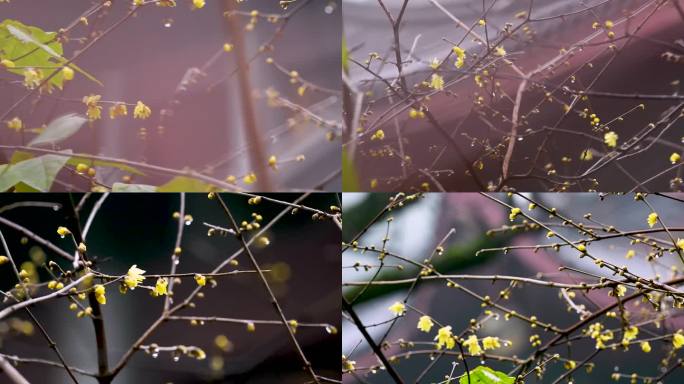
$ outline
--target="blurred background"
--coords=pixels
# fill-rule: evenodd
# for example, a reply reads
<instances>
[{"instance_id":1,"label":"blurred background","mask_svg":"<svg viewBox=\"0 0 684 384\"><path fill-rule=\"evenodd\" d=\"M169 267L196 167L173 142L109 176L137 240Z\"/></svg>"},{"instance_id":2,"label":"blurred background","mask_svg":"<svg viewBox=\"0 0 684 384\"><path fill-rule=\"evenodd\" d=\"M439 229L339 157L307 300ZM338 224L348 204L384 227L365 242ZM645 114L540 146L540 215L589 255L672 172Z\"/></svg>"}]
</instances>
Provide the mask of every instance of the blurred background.
<instances>
[{"instance_id":1,"label":"blurred background","mask_svg":"<svg viewBox=\"0 0 684 384\"><path fill-rule=\"evenodd\" d=\"M619 146L682 100L666 100L596 97L580 102L558 127L566 132L554 132L548 138L544 129L561 121L564 105L570 103L572 95L555 89L563 85L575 90L591 87L592 91L631 94L679 95L681 78L682 28L684 17L681 1L659 2L650 0L588 1L553 0L534 3L530 16L536 20L519 29L532 3L526 0L473 2L466 0L437 0L438 4L476 32L492 41L500 41L507 30L517 30L516 34L504 40L505 57L526 73L537 69L592 34L571 56L531 78L521 104L521 124L511 165L511 174L523 174L534 166L533 178L512 179L506 185L522 191L546 191L559 186L546 180L565 181L561 176L579 175L608 151L603 144L603 131L597 133L579 113L586 107L619 135ZM489 76L484 75L480 67L468 68L485 55L486 47L469 35L430 1L409 1L400 28L400 47L404 61L403 71L410 89L427 93L424 88L413 89L414 85L430 79L432 58L443 59L456 43L467 52L466 65L460 70L455 69L453 57L439 68L447 84L446 90L432 95L425 105L448 133L453 136L485 185L501 177L501 164L511 126L510 120L520 76L504 63L489 66ZM368 135L360 139L355 155L357 164L371 162L374 166L357 166L362 191L369 189L370 180L377 179L377 191L405 191L427 181L436 192L435 184L418 169L426 169L448 191L476 191L482 189L465 173L466 165L444 138L426 119L409 119L408 104L387 98L386 86L362 67L349 62L350 77L359 90L366 93L364 100L370 109L364 129L384 116L384 123L373 127ZM635 188L648 191L679 190L681 183L669 181L682 175L680 170L672 170L642 185L638 184L671 166L668 158L672 152L682 152L680 122L667 132L658 129L639 145L642 149L655 142L648 151L608 166L591 175L598 183L571 180L570 191L598 190L619 192ZM392 30L383 9L373 0L344 0L344 30L351 57L363 64L375 52L388 63L374 60L371 69L392 82L396 77ZM404 0L385 0L384 4L396 17ZM387 134L384 140L369 141L370 135L379 127ZM614 22L612 40L601 26L608 20ZM591 149L594 161L580 161L580 153ZM401 150L407 155L407 175L401 170ZM616 118L642 103L646 109L633 111L621 120ZM620 51L614 59L609 44L615 44ZM477 87L474 74L481 74L483 87ZM387 115L388 110L398 113L396 122ZM535 164L535 155L542 144L544 148ZM476 25L485 17L486 27ZM479 97L483 98L480 107L474 101ZM618 23L627 16L632 16L629 21ZM435 160L444 147L447 152ZM449 83L465 75L459 82Z\"/></svg>"},{"instance_id":2,"label":"blurred background","mask_svg":"<svg viewBox=\"0 0 684 384\"><path fill-rule=\"evenodd\" d=\"M171 321L162 325L145 344L174 345L195 345L206 351L207 358L201 361L183 356L177 363L172 360L171 354L162 352L157 359L138 351L113 383L269 383L273 382L302 383L308 379L286 331L282 326L257 324L255 333L248 332L243 324L215 323L193 326L186 321ZM270 246L253 246L255 256L263 268L273 270L270 282L286 316L302 322L327 323L339 328L339 262L339 229L330 221L312 221L310 213L287 214L267 232ZM93 224L87 242L89 254L96 259L99 270L106 273L123 275L133 263L150 273L168 273L178 225L172 216L179 206L179 194L112 194L106 199ZM208 200L206 194L187 194L186 213L193 216L192 224L185 227L178 273L197 272L207 273L241 247L234 238L218 236L207 237L207 229L202 222L230 226L216 201ZM194 299L196 306L176 313L185 316L214 316L268 320L277 319L269 298L255 274L217 277L218 286L204 289L205 297ZM130 346L161 313L164 299L150 297L147 290L137 289L121 296L115 284L107 287L107 304L103 306L110 364L114 365ZM32 310L47 329L70 364L92 372L97 370L95 340L92 322L87 318L78 319L64 298L35 306ZM70 252L74 250L69 241L59 238L55 228L71 221L71 205L82 197L78 194L17 195L1 194L0 207L13 203L30 201L53 202L58 208L19 208L1 213L1 217L21 225ZM325 328L300 327L295 335L317 373L326 377L340 378L340 334L329 334ZM25 357L57 359L36 329L30 337L14 330L11 320L0 321L0 353ZM21 233L0 224L16 262L54 260L67 269L69 264L33 241L23 242ZM253 211L260 212L266 224L285 207L265 202L256 207L247 204L247 198L225 194L224 199L238 220L249 219ZM69 382L67 375L59 368L22 364L17 367L31 382L52 384ZM302 204L323 209L339 203L336 194L314 194L304 200ZM0 289L7 290L15 285L15 277L6 264L0 271ZM176 288L177 302L197 286L191 277ZM246 255L239 255L239 266L223 270L252 269ZM216 335L225 335L230 342L224 351L214 344ZM99 195L89 197L82 214L86 216ZM287 201L294 201L300 195L281 194L269 196ZM48 281L49 277L42 268L38 268L40 281ZM96 383L94 379L78 376L80 383ZM26 313L18 312L16 318L26 320ZM155 285L147 279L144 284Z\"/></svg>"},{"instance_id":3,"label":"blurred background","mask_svg":"<svg viewBox=\"0 0 684 384\"><path fill-rule=\"evenodd\" d=\"M133 120L131 107L128 117L109 119L106 104L102 118L91 127L85 126L74 136L59 144L57 148L147 162L177 169L186 167L205 172L221 180L230 175L243 175L253 170L249 163L237 76L230 75L236 69L235 52L222 52L224 43L232 42L224 13L227 1L209 0L203 9L191 10L192 1L182 0L174 8L145 6L133 17L103 38L75 62L104 83L104 88L77 74L74 80L66 84L65 90L27 101L9 117L20 116L28 128L36 128L63 114L75 112L84 113L86 109L80 99L90 94L102 94L102 99L132 103L141 100L151 107L153 114L149 120ZM250 23L250 11L256 10L262 15L284 15L298 6L298 11L286 21L269 22L266 17L259 18L252 31L244 32L247 56L252 59L250 68L258 131L265 151L264 163L272 153L282 161L304 154L307 161L283 164L277 173L269 170L275 189L282 190L313 188L340 168L338 133L336 128L317 126L314 121L283 107L270 107L266 99L266 90L271 88L290 101L309 110L326 121L339 122L341 118L340 81L341 0L299 0L285 12L276 2L244 1L237 8L242 13L234 18L240 29ZM50 31L56 31L72 22L97 1L87 0L49 1L27 0L2 4L1 19L13 19ZM112 6L90 18L88 26L79 25L70 33L71 41L64 44L65 56L70 57L85 45L79 39L98 34L123 18L130 8L130 1L114 1ZM27 91L18 83L20 77L4 72L0 75L0 111L4 111ZM299 84L291 84L289 74L265 62L271 56L283 69L297 71L302 79L321 87L323 91L308 88L302 96L298 95ZM0 143L18 145L27 143L34 135L1 129ZM99 180L108 185L121 180L123 172L104 168L98 172ZM162 185L170 176L153 174L133 182ZM202 69L203 75L195 76L195 83L180 85L191 78L190 69ZM337 190L339 175L321 187L326 190ZM272 41L272 51L259 53L260 46ZM5 163L12 153L2 151L0 161ZM89 189L70 177L67 181ZM272 39L278 29L282 29L276 38Z\"/></svg>"},{"instance_id":4,"label":"blurred background","mask_svg":"<svg viewBox=\"0 0 684 384\"><path fill-rule=\"evenodd\" d=\"M601 276L610 276L587 258L579 259L576 252L563 247L560 251L524 249L481 253L476 256L478 249L560 243L558 238L546 239L546 231L502 231L487 237L486 231L510 225L508 209L482 195L473 193L430 194L383 217L359 240L359 246L374 246L380 250L387 226L385 218L392 216L387 251L423 263L452 227L455 232L444 245L444 254L433 258L434 267L442 274L505 275L535 278L543 274L545 279L569 283L586 281L587 277L569 271L559 272L558 267L567 266ZM542 193L525 195L579 222L590 223L582 215L591 212L593 220L626 231L647 228L648 207L631 196L607 196L602 200L598 194L561 194ZM444 280L426 280L417 285L408 302L443 324L451 325L455 335L467 328L471 319L482 319L481 303L463 292L446 288ZM589 375L582 369L575 374L572 382L611 382L610 375L614 372L652 376L661 374L658 364L669 346L667 342L652 342L652 352L645 355L637 345L626 351L606 351L597 355L593 372ZM540 321L566 327L576 323L578 317L559 296L559 290L527 285L512 290L510 299L500 304L527 316L536 315ZM660 274L665 281L671 277L670 266L683 267L675 255L667 254L655 263L645 261L649 249L641 245L631 245L628 239L619 238L592 243L588 248L591 254L618 265L624 265L640 276L653 277ZM358 298L354 307L364 324L380 324L367 329L376 342L384 335L393 316L388 307L406 297L410 284L372 286ZM512 341L512 346L496 350L497 354L526 358L532 351L528 337L538 333L544 343L554 336L521 321L504 321L503 317L485 322L477 337L495 336ZM388 202L389 194L345 193L343 197L344 209L344 241L350 241ZM408 359L400 358L395 366L406 382L414 382L430 363L436 363L420 382L429 383L440 382L449 374L454 357L445 356L434 361L429 354L417 354ZM433 350L432 343L436 328L428 335L415 328L420 315L408 309L406 317L398 320L385 341L395 343L399 340L417 342L414 348L401 349L395 344L386 351L388 356L412 350ZM350 249L342 255L343 292L349 300L360 292L359 286L345 286L345 283L368 281L377 271L377 267L368 271L351 269L356 262L378 266L377 253L355 251ZM379 364L353 323L344 320L342 354L355 361L357 369ZM649 201L677 239L684 230L681 202L651 195ZM419 270L395 258L387 257L384 262L390 266L380 273L377 280L394 280L415 277ZM499 292L509 286L508 282L457 280L459 284L483 296L498 297ZM594 350L594 340L573 341L571 350L564 346L550 351L580 362ZM576 303L585 305L589 311L614 302L605 289L581 296L578 292ZM681 310L673 310L661 328L647 327L652 331L663 334L684 327ZM548 372L542 381L528 375L526 383L550 383L565 371L561 362L547 365ZM392 383L392 379L381 370L374 374L364 370L356 370L359 377L372 383ZM509 198L506 194L491 194L496 198L527 211L528 202L520 197ZM652 307L643 305L631 309L635 319L654 314ZM512 364L487 360L486 366L507 373L513 368ZM553 228L557 232L575 241L579 238L576 230ZM677 370L663 382L676 383L684 379L684 372ZM530 214L543 222L551 222L538 208ZM619 328L619 321L601 318L607 327ZM358 382L351 374L344 374L344 383ZM630 248L637 254L628 261L625 256ZM469 362L471 368L481 363L472 357ZM454 376L463 374L463 366L458 365ZM390 267L403 264L403 271ZM668 239L666 235L656 234L658 238Z\"/></svg>"}]
</instances>

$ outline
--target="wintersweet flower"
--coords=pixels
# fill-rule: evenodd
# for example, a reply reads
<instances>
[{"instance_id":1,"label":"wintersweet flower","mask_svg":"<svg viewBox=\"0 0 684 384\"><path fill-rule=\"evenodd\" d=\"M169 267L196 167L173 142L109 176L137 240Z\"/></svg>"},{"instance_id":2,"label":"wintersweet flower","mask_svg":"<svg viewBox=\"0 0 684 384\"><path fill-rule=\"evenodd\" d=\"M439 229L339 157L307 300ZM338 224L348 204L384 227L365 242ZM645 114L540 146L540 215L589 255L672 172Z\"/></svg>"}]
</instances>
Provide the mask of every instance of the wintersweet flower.
<instances>
[{"instance_id":1,"label":"wintersweet flower","mask_svg":"<svg viewBox=\"0 0 684 384\"><path fill-rule=\"evenodd\" d=\"M641 348L644 353L648 353L651 351L651 347L649 342L647 341L643 341L645 342L641 342L640 345Z\"/></svg>"},{"instance_id":2,"label":"wintersweet flower","mask_svg":"<svg viewBox=\"0 0 684 384\"><path fill-rule=\"evenodd\" d=\"M469 354L474 355L478 355L482 353L483 352L476 335L470 335L463 343L464 346L468 347L469 353Z\"/></svg>"},{"instance_id":3,"label":"wintersweet flower","mask_svg":"<svg viewBox=\"0 0 684 384\"><path fill-rule=\"evenodd\" d=\"M675 349L680 349L683 345L684 347L684 335L682 335L682 330L678 330L673 336L673 345Z\"/></svg>"},{"instance_id":4,"label":"wintersweet flower","mask_svg":"<svg viewBox=\"0 0 684 384\"><path fill-rule=\"evenodd\" d=\"M435 338L437 341L437 349L442 349L440 348L445 347L448 349L453 349L455 345L455 340L452 333L452 326L446 326L438 329L438 334Z\"/></svg>"},{"instance_id":5,"label":"wintersweet flower","mask_svg":"<svg viewBox=\"0 0 684 384\"><path fill-rule=\"evenodd\" d=\"M388 308L389 310L397 316L401 316L404 312L405 310L405 306L403 303L396 301L398 302L396 302Z\"/></svg>"},{"instance_id":6,"label":"wintersweet flower","mask_svg":"<svg viewBox=\"0 0 684 384\"><path fill-rule=\"evenodd\" d=\"M63 78L64 81L68 81L73 80L74 76L74 71L70 67L66 66L62 68L62 72Z\"/></svg>"},{"instance_id":7,"label":"wintersweet flower","mask_svg":"<svg viewBox=\"0 0 684 384\"><path fill-rule=\"evenodd\" d=\"M156 282L155 286L152 292L154 296L168 295L167 287L168 285L168 279L164 278L158 278Z\"/></svg>"},{"instance_id":8,"label":"wintersweet flower","mask_svg":"<svg viewBox=\"0 0 684 384\"><path fill-rule=\"evenodd\" d=\"M58 236L59 234L62 238L66 236L67 235L71 234L70 230L68 228L61 226L57 229Z\"/></svg>"},{"instance_id":9,"label":"wintersweet flower","mask_svg":"<svg viewBox=\"0 0 684 384\"><path fill-rule=\"evenodd\" d=\"M198 285L202 287L206 285L206 277L203 275L199 274L195 274L194 277L195 280Z\"/></svg>"},{"instance_id":10,"label":"wintersweet flower","mask_svg":"<svg viewBox=\"0 0 684 384\"><path fill-rule=\"evenodd\" d=\"M106 304L106 298L105 293L106 289L105 289L104 285L100 284L94 286L94 294L97 301L99 303L103 305Z\"/></svg>"},{"instance_id":11,"label":"wintersweet flower","mask_svg":"<svg viewBox=\"0 0 684 384\"><path fill-rule=\"evenodd\" d=\"M134 109L134 118L137 119L146 119L150 117L151 115L151 109L141 101L138 101Z\"/></svg>"},{"instance_id":12,"label":"wintersweet flower","mask_svg":"<svg viewBox=\"0 0 684 384\"><path fill-rule=\"evenodd\" d=\"M116 104L110 107L109 109L109 113L110 119L114 119L119 116L126 116L128 113L128 109L125 103L116 103Z\"/></svg>"},{"instance_id":13,"label":"wintersweet flower","mask_svg":"<svg viewBox=\"0 0 684 384\"><path fill-rule=\"evenodd\" d=\"M137 265L132 265L128 271L126 276L124 278L124 282L129 289L134 289L146 278L142 275L147 271L137 268Z\"/></svg>"},{"instance_id":14,"label":"wintersweet flower","mask_svg":"<svg viewBox=\"0 0 684 384\"><path fill-rule=\"evenodd\" d=\"M14 117L13 119L9 120L6 124L7 128L11 129L18 132L19 131L23 128L23 124L22 120L18 117Z\"/></svg>"},{"instance_id":15,"label":"wintersweet flower","mask_svg":"<svg viewBox=\"0 0 684 384\"><path fill-rule=\"evenodd\" d=\"M252 173L249 173L243 177L243 182L248 185L253 184L257 181L257 177L255 173L254 172L250 172Z\"/></svg>"},{"instance_id":16,"label":"wintersweet flower","mask_svg":"<svg viewBox=\"0 0 684 384\"><path fill-rule=\"evenodd\" d=\"M32 68L24 69L24 86L29 89L34 89L40 85L42 78L42 72L36 70Z\"/></svg>"},{"instance_id":17,"label":"wintersweet flower","mask_svg":"<svg viewBox=\"0 0 684 384\"><path fill-rule=\"evenodd\" d=\"M90 121L94 121L101 118L101 113L102 107L98 105L102 95L94 95L90 95L83 98L83 102L87 107L86 114Z\"/></svg>"},{"instance_id":18,"label":"wintersweet flower","mask_svg":"<svg viewBox=\"0 0 684 384\"><path fill-rule=\"evenodd\" d=\"M431 78L430 87L436 90L443 90L445 82L442 76L438 74L432 74Z\"/></svg>"},{"instance_id":19,"label":"wintersweet flower","mask_svg":"<svg viewBox=\"0 0 684 384\"><path fill-rule=\"evenodd\" d=\"M653 228L657 222L658 220L658 214L654 212L653 212L648 215L647 222L650 228Z\"/></svg>"},{"instance_id":20,"label":"wintersweet flower","mask_svg":"<svg viewBox=\"0 0 684 384\"><path fill-rule=\"evenodd\" d=\"M493 337L489 336L482 339L482 343L484 350L493 350L501 347L500 341L498 337Z\"/></svg>"},{"instance_id":21,"label":"wintersweet flower","mask_svg":"<svg viewBox=\"0 0 684 384\"><path fill-rule=\"evenodd\" d=\"M514 221L517 216L521 213L521 209L517 207L513 207L510 211L509 218L510 221Z\"/></svg>"},{"instance_id":22,"label":"wintersweet flower","mask_svg":"<svg viewBox=\"0 0 684 384\"><path fill-rule=\"evenodd\" d=\"M434 324L431 319L430 316L424 315L425 316L421 316L417 325L417 328L424 332L429 333Z\"/></svg>"},{"instance_id":23,"label":"wintersweet flower","mask_svg":"<svg viewBox=\"0 0 684 384\"><path fill-rule=\"evenodd\" d=\"M456 55L456 59L455 64L456 68L460 68L463 67L465 58L466 56L465 50L455 45L452 49L453 53Z\"/></svg>"},{"instance_id":24,"label":"wintersweet flower","mask_svg":"<svg viewBox=\"0 0 684 384\"><path fill-rule=\"evenodd\" d=\"M616 132L611 131L604 134L604 143L609 147L616 147L617 145L617 141L619 137Z\"/></svg>"}]
</instances>

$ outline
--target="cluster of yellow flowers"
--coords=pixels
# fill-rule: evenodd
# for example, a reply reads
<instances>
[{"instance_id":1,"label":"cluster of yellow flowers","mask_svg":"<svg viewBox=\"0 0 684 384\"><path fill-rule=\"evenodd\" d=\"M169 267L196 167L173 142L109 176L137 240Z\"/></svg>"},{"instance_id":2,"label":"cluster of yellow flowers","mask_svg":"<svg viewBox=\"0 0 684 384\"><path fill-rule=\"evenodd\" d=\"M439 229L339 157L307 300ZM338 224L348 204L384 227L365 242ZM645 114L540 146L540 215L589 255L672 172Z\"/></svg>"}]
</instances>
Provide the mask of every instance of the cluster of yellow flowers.
<instances>
[{"instance_id":1,"label":"cluster of yellow flowers","mask_svg":"<svg viewBox=\"0 0 684 384\"><path fill-rule=\"evenodd\" d=\"M97 95L91 94L91 95L83 97L83 102L87 108L86 114L90 121L93 121L101 119L102 106L99 105L101 99L101 95ZM112 106L109 109L109 113L110 119L115 119L116 117L128 115L128 105L122 102L114 102ZM138 101L134 108L134 112L133 117L136 119L146 119L150 117L152 113L150 107L145 104L141 101Z\"/></svg>"}]
</instances>

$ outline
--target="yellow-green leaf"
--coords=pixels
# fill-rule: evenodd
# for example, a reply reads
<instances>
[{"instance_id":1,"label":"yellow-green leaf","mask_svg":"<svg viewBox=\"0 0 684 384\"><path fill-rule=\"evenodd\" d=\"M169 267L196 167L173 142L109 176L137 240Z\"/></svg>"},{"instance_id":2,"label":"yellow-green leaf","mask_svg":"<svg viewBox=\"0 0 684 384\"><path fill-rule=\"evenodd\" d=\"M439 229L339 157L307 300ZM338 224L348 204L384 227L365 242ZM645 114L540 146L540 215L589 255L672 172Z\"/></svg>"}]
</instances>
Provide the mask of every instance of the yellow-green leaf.
<instances>
[{"instance_id":1,"label":"yellow-green leaf","mask_svg":"<svg viewBox=\"0 0 684 384\"><path fill-rule=\"evenodd\" d=\"M174 178L168 182L164 184L159 186L157 189L158 192L177 192L181 191L186 192L208 192L212 191L216 189L213 185L203 182L199 180L187 177L180 176Z\"/></svg>"}]
</instances>

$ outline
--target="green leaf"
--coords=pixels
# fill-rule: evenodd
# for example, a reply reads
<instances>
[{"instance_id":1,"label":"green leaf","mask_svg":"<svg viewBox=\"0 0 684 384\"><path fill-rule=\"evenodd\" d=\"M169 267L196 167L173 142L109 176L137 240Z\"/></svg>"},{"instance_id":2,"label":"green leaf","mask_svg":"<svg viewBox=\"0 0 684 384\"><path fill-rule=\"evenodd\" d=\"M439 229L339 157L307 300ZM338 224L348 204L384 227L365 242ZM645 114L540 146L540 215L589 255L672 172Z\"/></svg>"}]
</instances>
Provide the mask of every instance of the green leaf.
<instances>
[{"instance_id":1,"label":"green leaf","mask_svg":"<svg viewBox=\"0 0 684 384\"><path fill-rule=\"evenodd\" d=\"M135 184L115 183L112 187L112 192L155 192L158 190L155 186L140 184Z\"/></svg>"},{"instance_id":2,"label":"green leaf","mask_svg":"<svg viewBox=\"0 0 684 384\"><path fill-rule=\"evenodd\" d=\"M33 139L27 146L33 146L57 143L70 137L80 130L80 129L87 120L86 118L81 115L75 113L71 113L57 118L51 122L49 124L41 134Z\"/></svg>"},{"instance_id":3,"label":"green leaf","mask_svg":"<svg viewBox=\"0 0 684 384\"><path fill-rule=\"evenodd\" d=\"M41 192L48 192L51 188L54 181L57 175L67 162L68 156L54 155L50 154L18 162L14 164L4 166L0 171L0 191L7 191L12 187L22 183L31 188Z\"/></svg>"},{"instance_id":4,"label":"green leaf","mask_svg":"<svg viewBox=\"0 0 684 384\"><path fill-rule=\"evenodd\" d=\"M358 175L355 167L353 163L349 158L345 150L343 150L342 155L342 177L343 191L348 192L352 192L361 190L358 179Z\"/></svg>"},{"instance_id":5,"label":"green leaf","mask_svg":"<svg viewBox=\"0 0 684 384\"><path fill-rule=\"evenodd\" d=\"M40 191L22 182L20 182L14 186L14 192L31 193L40 192Z\"/></svg>"},{"instance_id":6,"label":"green leaf","mask_svg":"<svg viewBox=\"0 0 684 384\"><path fill-rule=\"evenodd\" d=\"M33 153L22 151L15 151L12 155L12 156L10 160L10 164L15 164L22 161L30 159L35 157Z\"/></svg>"},{"instance_id":7,"label":"green leaf","mask_svg":"<svg viewBox=\"0 0 684 384\"><path fill-rule=\"evenodd\" d=\"M501 372L492 370L491 368L484 366L477 366L476 368L470 371L470 382L467 373L460 377L459 384L515 384L515 378L507 376L507 375Z\"/></svg>"},{"instance_id":8,"label":"green leaf","mask_svg":"<svg viewBox=\"0 0 684 384\"><path fill-rule=\"evenodd\" d=\"M69 61L63 57L63 46L56 38L57 34L53 32L47 32L37 27L25 25L19 21L7 19L0 23L0 59L8 59L12 61L19 67L34 67L43 71L44 76L48 77ZM102 85L100 81L71 62L69 67L77 71L92 81ZM51 78L49 83L61 89L64 81L61 71ZM24 69L7 69L12 73L23 75Z\"/></svg>"},{"instance_id":9,"label":"green leaf","mask_svg":"<svg viewBox=\"0 0 684 384\"><path fill-rule=\"evenodd\" d=\"M66 163L75 167L81 163L87 164L92 166L110 168L115 168L134 175L145 176L145 173L131 166L115 162L98 160L93 160L88 158L80 157L78 155L69 158ZM32 153L24 151L15 151L12 156L10 163L12 164L35 157Z\"/></svg>"},{"instance_id":10,"label":"green leaf","mask_svg":"<svg viewBox=\"0 0 684 384\"><path fill-rule=\"evenodd\" d=\"M157 189L158 192L177 192L181 191L188 192L208 192L212 191L216 189L213 185L206 183L196 179L182 176L174 178L168 182L162 185L160 185Z\"/></svg>"},{"instance_id":11,"label":"green leaf","mask_svg":"<svg viewBox=\"0 0 684 384\"><path fill-rule=\"evenodd\" d=\"M347 48L346 39L344 35L342 37L342 49L341 47L342 53L341 51L342 64L343 72L348 73L349 69L349 53Z\"/></svg>"}]
</instances>

